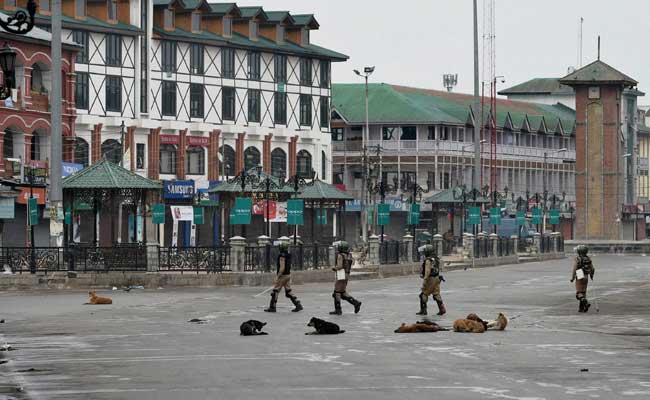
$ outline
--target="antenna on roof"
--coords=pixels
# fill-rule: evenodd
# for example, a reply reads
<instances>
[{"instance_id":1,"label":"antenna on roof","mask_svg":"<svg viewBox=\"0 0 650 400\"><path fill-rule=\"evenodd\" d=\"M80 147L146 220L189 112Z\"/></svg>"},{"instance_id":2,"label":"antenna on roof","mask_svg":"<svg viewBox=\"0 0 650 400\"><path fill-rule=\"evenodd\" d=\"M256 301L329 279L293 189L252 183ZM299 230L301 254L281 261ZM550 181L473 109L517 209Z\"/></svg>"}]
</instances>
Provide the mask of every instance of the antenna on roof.
<instances>
[{"instance_id":1,"label":"antenna on roof","mask_svg":"<svg viewBox=\"0 0 650 400\"><path fill-rule=\"evenodd\" d=\"M578 60L578 68L582 68L582 62L583 42L583 26L584 18L580 17L579 39Z\"/></svg>"},{"instance_id":2,"label":"antenna on roof","mask_svg":"<svg viewBox=\"0 0 650 400\"><path fill-rule=\"evenodd\" d=\"M458 74L443 74L443 85L447 90L450 93L457 84L458 80Z\"/></svg>"},{"instance_id":3,"label":"antenna on roof","mask_svg":"<svg viewBox=\"0 0 650 400\"><path fill-rule=\"evenodd\" d=\"M600 35L598 36L597 53L597 59L600 60Z\"/></svg>"}]
</instances>

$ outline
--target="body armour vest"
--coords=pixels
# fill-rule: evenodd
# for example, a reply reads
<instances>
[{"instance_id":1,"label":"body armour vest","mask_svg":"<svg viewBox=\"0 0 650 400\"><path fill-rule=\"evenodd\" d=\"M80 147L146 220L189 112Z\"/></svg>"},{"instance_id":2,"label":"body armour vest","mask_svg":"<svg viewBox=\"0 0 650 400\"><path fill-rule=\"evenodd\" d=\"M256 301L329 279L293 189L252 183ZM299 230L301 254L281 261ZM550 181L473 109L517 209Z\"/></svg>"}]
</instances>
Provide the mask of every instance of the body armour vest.
<instances>
[{"instance_id":1,"label":"body armour vest","mask_svg":"<svg viewBox=\"0 0 650 400\"><path fill-rule=\"evenodd\" d=\"M286 252L282 252L278 255L277 264L277 271L276 273L280 274L281 264L284 259L284 268L283 275L289 275L291 271L291 254L290 254Z\"/></svg>"}]
</instances>

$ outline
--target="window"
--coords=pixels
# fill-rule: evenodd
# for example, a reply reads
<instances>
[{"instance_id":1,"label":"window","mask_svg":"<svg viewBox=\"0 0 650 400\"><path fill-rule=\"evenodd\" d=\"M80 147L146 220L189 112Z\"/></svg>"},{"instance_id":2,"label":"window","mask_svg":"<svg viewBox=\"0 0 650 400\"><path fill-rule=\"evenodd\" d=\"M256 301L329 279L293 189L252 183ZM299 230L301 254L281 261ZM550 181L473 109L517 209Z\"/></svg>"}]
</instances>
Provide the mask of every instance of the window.
<instances>
[{"instance_id":1,"label":"window","mask_svg":"<svg viewBox=\"0 0 650 400\"><path fill-rule=\"evenodd\" d=\"M204 72L204 49L203 45L194 43L195 44L191 44L190 55L190 73L197 75L202 75Z\"/></svg>"},{"instance_id":2,"label":"window","mask_svg":"<svg viewBox=\"0 0 650 400\"><path fill-rule=\"evenodd\" d=\"M203 175L205 172L205 152L203 147L197 146L189 146L186 151L185 166L187 175Z\"/></svg>"},{"instance_id":3,"label":"window","mask_svg":"<svg viewBox=\"0 0 650 400\"><path fill-rule=\"evenodd\" d=\"M32 140L30 148L30 152L31 160L40 160L41 158L40 145L40 136L36 133L34 133L33 137L32 135Z\"/></svg>"},{"instance_id":4,"label":"window","mask_svg":"<svg viewBox=\"0 0 650 400\"><path fill-rule=\"evenodd\" d=\"M169 144L161 144L159 154L159 172L162 174L174 174L176 169L176 146Z\"/></svg>"},{"instance_id":5,"label":"window","mask_svg":"<svg viewBox=\"0 0 650 400\"><path fill-rule=\"evenodd\" d=\"M328 128L329 126L329 118L330 114L329 109L329 98L324 96L323 95L320 99L320 127L323 128Z\"/></svg>"},{"instance_id":6,"label":"window","mask_svg":"<svg viewBox=\"0 0 650 400\"><path fill-rule=\"evenodd\" d=\"M382 139L385 140L395 140L394 136L396 133L397 128L395 127L388 127L384 126L386 127L382 127ZM362 131L362 127L358 127L358 131Z\"/></svg>"},{"instance_id":7,"label":"window","mask_svg":"<svg viewBox=\"0 0 650 400\"><path fill-rule=\"evenodd\" d=\"M260 65L261 65L260 54L259 52L248 52L248 62L249 80L260 80L261 76L260 71L261 70Z\"/></svg>"},{"instance_id":8,"label":"window","mask_svg":"<svg viewBox=\"0 0 650 400\"><path fill-rule=\"evenodd\" d=\"M112 34L108 34L110 35L106 35L106 62L108 66L122 66L122 46L121 36Z\"/></svg>"},{"instance_id":9,"label":"window","mask_svg":"<svg viewBox=\"0 0 650 400\"><path fill-rule=\"evenodd\" d=\"M174 11L171 9L165 9L163 14L164 24L164 29L169 30L173 30L174 28Z\"/></svg>"},{"instance_id":10,"label":"window","mask_svg":"<svg viewBox=\"0 0 650 400\"><path fill-rule=\"evenodd\" d=\"M107 160L116 164L119 164L122 159L122 146L118 140L112 139L108 139L101 144L101 153L103 158Z\"/></svg>"},{"instance_id":11,"label":"window","mask_svg":"<svg viewBox=\"0 0 650 400\"><path fill-rule=\"evenodd\" d=\"M141 113L148 113L148 98L147 94L148 88L147 80L142 78L141 83L141 94L140 98L141 102L140 105L140 109Z\"/></svg>"},{"instance_id":12,"label":"window","mask_svg":"<svg viewBox=\"0 0 650 400\"><path fill-rule=\"evenodd\" d=\"M300 62L300 84L306 86L312 86L312 60L303 58Z\"/></svg>"},{"instance_id":13,"label":"window","mask_svg":"<svg viewBox=\"0 0 650 400\"><path fill-rule=\"evenodd\" d=\"M334 141L343 141L344 129L342 128L332 128L331 131L331 140Z\"/></svg>"},{"instance_id":14,"label":"window","mask_svg":"<svg viewBox=\"0 0 650 400\"><path fill-rule=\"evenodd\" d=\"M285 29L284 25L277 25L276 34L276 41L280 43L283 42L284 42L285 34Z\"/></svg>"},{"instance_id":15,"label":"window","mask_svg":"<svg viewBox=\"0 0 650 400\"><path fill-rule=\"evenodd\" d=\"M244 170L247 171L260 165L261 156L259 151L254 147L248 147L244 152Z\"/></svg>"},{"instance_id":16,"label":"window","mask_svg":"<svg viewBox=\"0 0 650 400\"><path fill-rule=\"evenodd\" d=\"M285 55L275 55L274 59L275 81L277 83L286 83L287 79L287 59Z\"/></svg>"},{"instance_id":17,"label":"window","mask_svg":"<svg viewBox=\"0 0 650 400\"><path fill-rule=\"evenodd\" d=\"M230 48L222 48L222 74L223 78L235 78L235 60L234 49Z\"/></svg>"},{"instance_id":18,"label":"window","mask_svg":"<svg viewBox=\"0 0 650 400\"><path fill-rule=\"evenodd\" d=\"M136 169L140 170L145 168L145 144L143 143L137 143L136 146Z\"/></svg>"},{"instance_id":19,"label":"window","mask_svg":"<svg viewBox=\"0 0 650 400\"><path fill-rule=\"evenodd\" d=\"M312 158L310 153L305 150L300 150L297 155L297 175L302 178L312 178Z\"/></svg>"},{"instance_id":20,"label":"window","mask_svg":"<svg viewBox=\"0 0 650 400\"><path fill-rule=\"evenodd\" d=\"M308 29L303 28L301 31L301 44L302 46L306 46L309 45L310 41L310 33Z\"/></svg>"},{"instance_id":21,"label":"window","mask_svg":"<svg viewBox=\"0 0 650 400\"><path fill-rule=\"evenodd\" d=\"M261 91L254 89L248 89L248 122L260 122L260 118L261 104L260 105Z\"/></svg>"},{"instance_id":22,"label":"window","mask_svg":"<svg viewBox=\"0 0 650 400\"><path fill-rule=\"evenodd\" d=\"M287 157L285 152L281 148L277 148L272 151L271 156L271 175L285 180L287 173L286 169L287 165Z\"/></svg>"},{"instance_id":23,"label":"window","mask_svg":"<svg viewBox=\"0 0 650 400\"><path fill-rule=\"evenodd\" d=\"M441 126L439 130L439 139L442 140L449 140L449 127L443 126Z\"/></svg>"},{"instance_id":24,"label":"window","mask_svg":"<svg viewBox=\"0 0 650 400\"><path fill-rule=\"evenodd\" d=\"M428 126L427 129L427 140L435 140L435 126Z\"/></svg>"},{"instance_id":25,"label":"window","mask_svg":"<svg viewBox=\"0 0 650 400\"><path fill-rule=\"evenodd\" d=\"M320 87L323 88L329 88L330 86L330 65L329 61L324 60L320 60Z\"/></svg>"},{"instance_id":26,"label":"window","mask_svg":"<svg viewBox=\"0 0 650 400\"><path fill-rule=\"evenodd\" d=\"M192 32L200 32L201 30L201 14L197 12L195 12L191 14L191 28Z\"/></svg>"},{"instance_id":27,"label":"window","mask_svg":"<svg viewBox=\"0 0 650 400\"><path fill-rule=\"evenodd\" d=\"M88 160L89 156L89 145L83 138L76 137L75 140L74 154L73 155L75 163L80 164L84 167L88 166L89 164Z\"/></svg>"},{"instance_id":28,"label":"window","mask_svg":"<svg viewBox=\"0 0 650 400\"><path fill-rule=\"evenodd\" d=\"M86 15L86 0L75 0L75 11L76 17L85 17Z\"/></svg>"},{"instance_id":29,"label":"window","mask_svg":"<svg viewBox=\"0 0 650 400\"><path fill-rule=\"evenodd\" d=\"M162 81L162 116L176 116L176 86L175 82L169 81Z\"/></svg>"},{"instance_id":30,"label":"window","mask_svg":"<svg viewBox=\"0 0 650 400\"><path fill-rule=\"evenodd\" d=\"M274 114L274 120L275 124L286 124L287 118L287 100L286 93L277 92L275 93Z\"/></svg>"},{"instance_id":31,"label":"window","mask_svg":"<svg viewBox=\"0 0 650 400\"><path fill-rule=\"evenodd\" d=\"M192 83L190 86L190 118L204 118L204 88L202 84L198 84Z\"/></svg>"},{"instance_id":32,"label":"window","mask_svg":"<svg viewBox=\"0 0 650 400\"><path fill-rule=\"evenodd\" d=\"M228 37L232 36L232 19L228 17L224 17L223 20L223 34Z\"/></svg>"},{"instance_id":33,"label":"window","mask_svg":"<svg viewBox=\"0 0 650 400\"><path fill-rule=\"evenodd\" d=\"M326 180L327 178L327 173L326 175L327 169L327 163L326 154L323 150L321 153L321 179Z\"/></svg>"},{"instance_id":34,"label":"window","mask_svg":"<svg viewBox=\"0 0 650 400\"><path fill-rule=\"evenodd\" d=\"M224 152L224 147L222 146L219 151L221 155L220 159L224 160L220 163L220 168L226 176L230 176L235 172L233 171L235 160L235 153L233 148L227 145L225 147L225 155Z\"/></svg>"},{"instance_id":35,"label":"window","mask_svg":"<svg viewBox=\"0 0 650 400\"><path fill-rule=\"evenodd\" d=\"M107 0L107 6L108 20L111 21L117 21L118 17L117 16L117 1L115 0Z\"/></svg>"},{"instance_id":36,"label":"window","mask_svg":"<svg viewBox=\"0 0 650 400\"><path fill-rule=\"evenodd\" d=\"M11 130L8 129L4 131L4 137L3 156L6 158L14 158L13 133Z\"/></svg>"},{"instance_id":37,"label":"window","mask_svg":"<svg viewBox=\"0 0 650 400\"><path fill-rule=\"evenodd\" d=\"M51 10L50 4L50 0L40 0L38 4L39 4L39 11L44 12L50 12Z\"/></svg>"},{"instance_id":38,"label":"window","mask_svg":"<svg viewBox=\"0 0 650 400\"><path fill-rule=\"evenodd\" d=\"M300 97L300 125L307 126L311 126L312 120L311 95L301 94Z\"/></svg>"},{"instance_id":39,"label":"window","mask_svg":"<svg viewBox=\"0 0 650 400\"><path fill-rule=\"evenodd\" d=\"M44 87L43 84L43 73L42 69L39 64L34 64L32 69L32 73L30 79L30 84L32 92L43 92Z\"/></svg>"},{"instance_id":40,"label":"window","mask_svg":"<svg viewBox=\"0 0 650 400\"><path fill-rule=\"evenodd\" d=\"M122 103L121 92L122 82L121 77L117 76L106 76L106 111L120 112Z\"/></svg>"},{"instance_id":41,"label":"window","mask_svg":"<svg viewBox=\"0 0 650 400\"><path fill-rule=\"evenodd\" d=\"M162 63L161 67L163 72L170 72L168 73L176 72L176 42L168 41L162 41L161 46L162 59Z\"/></svg>"},{"instance_id":42,"label":"window","mask_svg":"<svg viewBox=\"0 0 650 400\"><path fill-rule=\"evenodd\" d=\"M75 94L75 105L77 109L83 109L87 110L89 106L89 73L78 72L76 73Z\"/></svg>"},{"instance_id":43,"label":"window","mask_svg":"<svg viewBox=\"0 0 650 400\"><path fill-rule=\"evenodd\" d=\"M232 87L223 87L222 94L222 120L235 120L235 89Z\"/></svg>"},{"instance_id":44,"label":"window","mask_svg":"<svg viewBox=\"0 0 650 400\"><path fill-rule=\"evenodd\" d=\"M87 64L89 61L89 47L88 32L84 31L73 31L73 41L82 46L82 49L77 52L76 57L76 63L80 63Z\"/></svg>"},{"instance_id":45,"label":"window","mask_svg":"<svg viewBox=\"0 0 650 400\"><path fill-rule=\"evenodd\" d=\"M404 126L401 128L402 134L401 132L400 140L417 140L417 130L415 126Z\"/></svg>"},{"instance_id":46,"label":"window","mask_svg":"<svg viewBox=\"0 0 650 400\"><path fill-rule=\"evenodd\" d=\"M257 40L258 36L258 22L253 20L249 21L249 38L252 40Z\"/></svg>"}]
</instances>

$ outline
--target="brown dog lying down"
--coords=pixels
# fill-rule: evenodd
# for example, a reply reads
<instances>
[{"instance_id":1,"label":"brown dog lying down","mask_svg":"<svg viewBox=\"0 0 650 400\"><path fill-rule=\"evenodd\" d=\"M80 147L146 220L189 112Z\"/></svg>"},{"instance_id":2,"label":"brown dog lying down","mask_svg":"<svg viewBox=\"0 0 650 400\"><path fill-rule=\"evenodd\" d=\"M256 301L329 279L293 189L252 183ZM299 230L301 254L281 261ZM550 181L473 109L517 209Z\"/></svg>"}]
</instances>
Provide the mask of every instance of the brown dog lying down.
<instances>
[{"instance_id":1,"label":"brown dog lying down","mask_svg":"<svg viewBox=\"0 0 650 400\"><path fill-rule=\"evenodd\" d=\"M504 330L509 322L503 313L500 312L496 320L488 321L481 319L478 315L471 313L464 319L454 320L453 329L456 332L482 333L488 330Z\"/></svg>"},{"instance_id":2,"label":"brown dog lying down","mask_svg":"<svg viewBox=\"0 0 650 400\"><path fill-rule=\"evenodd\" d=\"M402 323L402 325L393 332L398 333L408 333L429 332L448 331L448 329L440 326L434 322L428 321L419 321L414 324L408 324Z\"/></svg>"},{"instance_id":3,"label":"brown dog lying down","mask_svg":"<svg viewBox=\"0 0 650 400\"><path fill-rule=\"evenodd\" d=\"M88 304L112 304L112 299L107 297L98 297L96 294L95 290L91 290L93 291L89 291L89 296L90 298L89 303L85 303Z\"/></svg>"}]
</instances>

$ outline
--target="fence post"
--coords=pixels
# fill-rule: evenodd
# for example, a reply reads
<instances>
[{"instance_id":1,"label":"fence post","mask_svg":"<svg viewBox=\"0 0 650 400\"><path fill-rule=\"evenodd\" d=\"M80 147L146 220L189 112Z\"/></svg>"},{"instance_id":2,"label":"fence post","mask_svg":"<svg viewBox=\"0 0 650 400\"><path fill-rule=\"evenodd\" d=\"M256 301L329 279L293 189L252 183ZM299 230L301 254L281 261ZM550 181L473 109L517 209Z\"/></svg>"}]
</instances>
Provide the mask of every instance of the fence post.
<instances>
[{"instance_id":1,"label":"fence post","mask_svg":"<svg viewBox=\"0 0 650 400\"><path fill-rule=\"evenodd\" d=\"M533 239L532 254L537 255L541 254L541 234L537 232L536 231L533 235Z\"/></svg>"},{"instance_id":2,"label":"fence post","mask_svg":"<svg viewBox=\"0 0 650 400\"><path fill-rule=\"evenodd\" d=\"M271 245L271 241L270 238L264 235L258 237L257 243L259 248L258 253L262 259L264 264L263 269L265 271L270 271L271 267L271 261L270 256L269 247L266 247Z\"/></svg>"},{"instance_id":3,"label":"fence post","mask_svg":"<svg viewBox=\"0 0 650 400\"><path fill-rule=\"evenodd\" d=\"M409 234L403 236L403 241L407 251L405 252L407 253L406 260L407 263L412 261L413 259L413 236ZM399 257L400 261L402 260L402 257Z\"/></svg>"},{"instance_id":4,"label":"fence post","mask_svg":"<svg viewBox=\"0 0 650 400\"><path fill-rule=\"evenodd\" d=\"M498 240L499 238L497 234L493 233L492 232L489 236L490 241L491 245L492 257L498 257Z\"/></svg>"},{"instance_id":5,"label":"fence post","mask_svg":"<svg viewBox=\"0 0 650 400\"><path fill-rule=\"evenodd\" d=\"M479 253L479 258L482 258L483 256L482 250L483 248L483 242L486 238L485 237L485 233L483 232L479 232L477 235L477 239L476 244L479 248L478 255Z\"/></svg>"},{"instance_id":6,"label":"fence post","mask_svg":"<svg viewBox=\"0 0 650 400\"><path fill-rule=\"evenodd\" d=\"M379 255L379 237L375 235L371 235L368 239L369 247L369 255L368 253L370 264L373 265L378 265L380 264Z\"/></svg>"},{"instance_id":7,"label":"fence post","mask_svg":"<svg viewBox=\"0 0 650 400\"><path fill-rule=\"evenodd\" d=\"M558 253L559 251L559 244L558 242L560 237L560 233L558 232L553 232L549 235L551 235L551 237L553 253Z\"/></svg>"},{"instance_id":8,"label":"fence post","mask_svg":"<svg viewBox=\"0 0 650 400\"><path fill-rule=\"evenodd\" d=\"M438 257L442 257L444 255L443 246L443 238L441 234L435 234L433 237L433 242L434 248Z\"/></svg>"},{"instance_id":9,"label":"fence post","mask_svg":"<svg viewBox=\"0 0 650 400\"><path fill-rule=\"evenodd\" d=\"M511 235L511 239L513 243L514 247L513 248L513 254L511 255L518 255L519 238L518 235Z\"/></svg>"},{"instance_id":10,"label":"fence post","mask_svg":"<svg viewBox=\"0 0 650 400\"><path fill-rule=\"evenodd\" d=\"M328 249L328 266L334 266L335 262L336 252L336 250L334 246L329 246Z\"/></svg>"},{"instance_id":11,"label":"fence post","mask_svg":"<svg viewBox=\"0 0 650 400\"><path fill-rule=\"evenodd\" d=\"M470 233L465 233L463 236L463 250L462 252L463 260L469 260L473 258L474 256L474 249L473 251L474 243L474 235Z\"/></svg>"},{"instance_id":12,"label":"fence post","mask_svg":"<svg viewBox=\"0 0 650 400\"><path fill-rule=\"evenodd\" d=\"M147 272L158 272L160 267L160 247L157 243L155 244L146 244L147 252Z\"/></svg>"},{"instance_id":13,"label":"fence post","mask_svg":"<svg viewBox=\"0 0 650 400\"><path fill-rule=\"evenodd\" d=\"M245 266L245 257L246 239L240 236L235 236L230 238L231 254L230 260L231 266L230 266L232 271L235 272L243 271Z\"/></svg>"}]
</instances>

